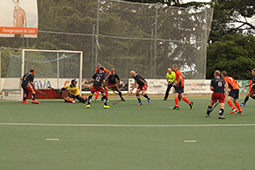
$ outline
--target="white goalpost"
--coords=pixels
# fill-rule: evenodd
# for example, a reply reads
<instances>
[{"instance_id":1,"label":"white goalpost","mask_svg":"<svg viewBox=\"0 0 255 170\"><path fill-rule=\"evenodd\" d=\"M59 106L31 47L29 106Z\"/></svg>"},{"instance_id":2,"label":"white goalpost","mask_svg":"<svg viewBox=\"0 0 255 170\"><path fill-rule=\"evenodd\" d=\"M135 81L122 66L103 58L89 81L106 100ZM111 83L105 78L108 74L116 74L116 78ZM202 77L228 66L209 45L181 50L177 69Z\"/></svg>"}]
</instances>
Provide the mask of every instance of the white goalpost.
<instances>
[{"instance_id":1,"label":"white goalpost","mask_svg":"<svg viewBox=\"0 0 255 170\"><path fill-rule=\"evenodd\" d=\"M83 51L55 50L49 50L27 49L23 49L21 55L16 55L10 54L8 64L9 62L7 74L4 80L3 87L2 91L6 94L3 98L7 100L22 100L23 96L23 91L20 85L20 79L24 74L29 72L32 67L36 70L34 82L35 88L40 89L48 89L48 86L51 86L57 89L61 88L68 83L70 83L72 79L76 79L78 83L79 88L82 89L82 87Z\"/></svg>"}]
</instances>

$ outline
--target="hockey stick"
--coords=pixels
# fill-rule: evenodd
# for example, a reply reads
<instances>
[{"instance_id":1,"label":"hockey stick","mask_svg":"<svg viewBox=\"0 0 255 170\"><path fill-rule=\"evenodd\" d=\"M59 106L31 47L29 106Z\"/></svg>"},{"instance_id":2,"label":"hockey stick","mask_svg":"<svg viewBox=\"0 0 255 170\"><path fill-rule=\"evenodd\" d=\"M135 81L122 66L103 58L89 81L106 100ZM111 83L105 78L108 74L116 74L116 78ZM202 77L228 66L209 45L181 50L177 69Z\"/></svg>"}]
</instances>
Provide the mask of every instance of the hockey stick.
<instances>
[{"instance_id":1,"label":"hockey stick","mask_svg":"<svg viewBox=\"0 0 255 170\"><path fill-rule=\"evenodd\" d=\"M46 95L46 93L41 92L43 91L37 90L36 91L43 95Z\"/></svg>"},{"instance_id":2,"label":"hockey stick","mask_svg":"<svg viewBox=\"0 0 255 170\"><path fill-rule=\"evenodd\" d=\"M48 86L48 88L53 90L57 93L62 93L62 91L58 89L55 89L50 86Z\"/></svg>"},{"instance_id":3,"label":"hockey stick","mask_svg":"<svg viewBox=\"0 0 255 170\"><path fill-rule=\"evenodd\" d=\"M218 101L212 108L211 111L212 112L219 103Z\"/></svg>"},{"instance_id":4,"label":"hockey stick","mask_svg":"<svg viewBox=\"0 0 255 170\"><path fill-rule=\"evenodd\" d=\"M112 90L113 89L108 88L108 90L115 94L119 94L117 92Z\"/></svg>"},{"instance_id":5,"label":"hockey stick","mask_svg":"<svg viewBox=\"0 0 255 170\"><path fill-rule=\"evenodd\" d=\"M120 99L120 100L117 101L112 104L115 105L122 101L124 101ZM126 97L130 95L130 92L127 96L126 94Z\"/></svg>"}]
</instances>

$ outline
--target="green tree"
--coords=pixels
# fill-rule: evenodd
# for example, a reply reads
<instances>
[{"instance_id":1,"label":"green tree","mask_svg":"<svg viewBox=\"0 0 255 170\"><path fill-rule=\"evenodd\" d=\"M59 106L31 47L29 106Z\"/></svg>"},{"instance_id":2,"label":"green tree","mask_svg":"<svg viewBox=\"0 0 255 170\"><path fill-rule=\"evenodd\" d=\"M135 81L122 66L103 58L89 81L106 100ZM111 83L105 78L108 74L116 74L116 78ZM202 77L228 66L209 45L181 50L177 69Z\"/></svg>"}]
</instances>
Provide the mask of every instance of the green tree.
<instances>
[{"instance_id":1,"label":"green tree","mask_svg":"<svg viewBox=\"0 0 255 170\"><path fill-rule=\"evenodd\" d=\"M250 79L251 73L252 72L248 71L253 69L255 65L255 37L251 35L247 36L237 33L238 34L230 35L226 35L221 38L220 41L217 41L209 45L208 49L207 66L207 78L212 78L213 74L216 69L223 71L223 70L227 71L229 75L234 77L236 79Z\"/></svg>"},{"instance_id":2,"label":"green tree","mask_svg":"<svg viewBox=\"0 0 255 170\"><path fill-rule=\"evenodd\" d=\"M227 34L230 34L241 33L245 35L254 34L255 32L255 25L251 22L254 22L255 10L255 5L254 0L212 0L211 4L214 9L214 14L213 18L212 29L210 37L211 42L217 41L221 39L221 37Z\"/></svg>"}]
</instances>

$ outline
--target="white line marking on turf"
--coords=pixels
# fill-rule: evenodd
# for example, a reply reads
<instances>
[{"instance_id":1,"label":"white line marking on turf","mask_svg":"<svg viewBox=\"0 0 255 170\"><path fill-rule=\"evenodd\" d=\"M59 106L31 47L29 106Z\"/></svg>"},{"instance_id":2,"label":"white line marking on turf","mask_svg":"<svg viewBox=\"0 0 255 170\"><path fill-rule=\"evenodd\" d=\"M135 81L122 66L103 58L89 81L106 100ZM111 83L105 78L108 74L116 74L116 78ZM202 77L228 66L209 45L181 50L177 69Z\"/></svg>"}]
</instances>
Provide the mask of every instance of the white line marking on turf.
<instances>
[{"instance_id":1,"label":"white line marking on turf","mask_svg":"<svg viewBox=\"0 0 255 170\"><path fill-rule=\"evenodd\" d=\"M163 125L141 125L129 124L131 125L125 124L53 124L35 123L0 123L1 126L43 126L62 127L236 127L255 126L255 124L179 124L173 125L175 124Z\"/></svg>"},{"instance_id":2,"label":"white line marking on turf","mask_svg":"<svg viewBox=\"0 0 255 170\"><path fill-rule=\"evenodd\" d=\"M185 143L196 143L198 141L196 140L184 140Z\"/></svg>"},{"instance_id":3,"label":"white line marking on turf","mask_svg":"<svg viewBox=\"0 0 255 170\"><path fill-rule=\"evenodd\" d=\"M49 141L59 141L61 139L53 139L48 138L48 139L45 140Z\"/></svg>"}]
</instances>

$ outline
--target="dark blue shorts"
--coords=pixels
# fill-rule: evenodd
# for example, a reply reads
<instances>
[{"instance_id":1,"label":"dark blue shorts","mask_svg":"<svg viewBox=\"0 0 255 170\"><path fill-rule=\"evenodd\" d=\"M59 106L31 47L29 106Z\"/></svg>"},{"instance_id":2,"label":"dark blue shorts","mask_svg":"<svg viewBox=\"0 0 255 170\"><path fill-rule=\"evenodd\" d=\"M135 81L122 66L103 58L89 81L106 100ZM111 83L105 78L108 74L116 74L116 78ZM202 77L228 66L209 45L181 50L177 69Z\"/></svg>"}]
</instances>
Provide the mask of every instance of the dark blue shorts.
<instances>
[{"instance_id":1,"label":"dark blue shorts","mask_svg":"<svg viewBox=\"0 0 255 170\"><path fill-rule=\"evenodd\" d=\"M174 86L175 90L175 93L181 94L184 93L184 87L178 86Z\"/></svg>"},{"instance_id":2,"label":"dark blue shorts","mask_svg":"<svg viewBox=\"0 0 255 170\"><path fill-rule=\"evenodd\" d=\"M232 97L234 99L238 99L239 97L239 89L234 89L230 91L228 96Z\"/></svg>"}]
</instances>

